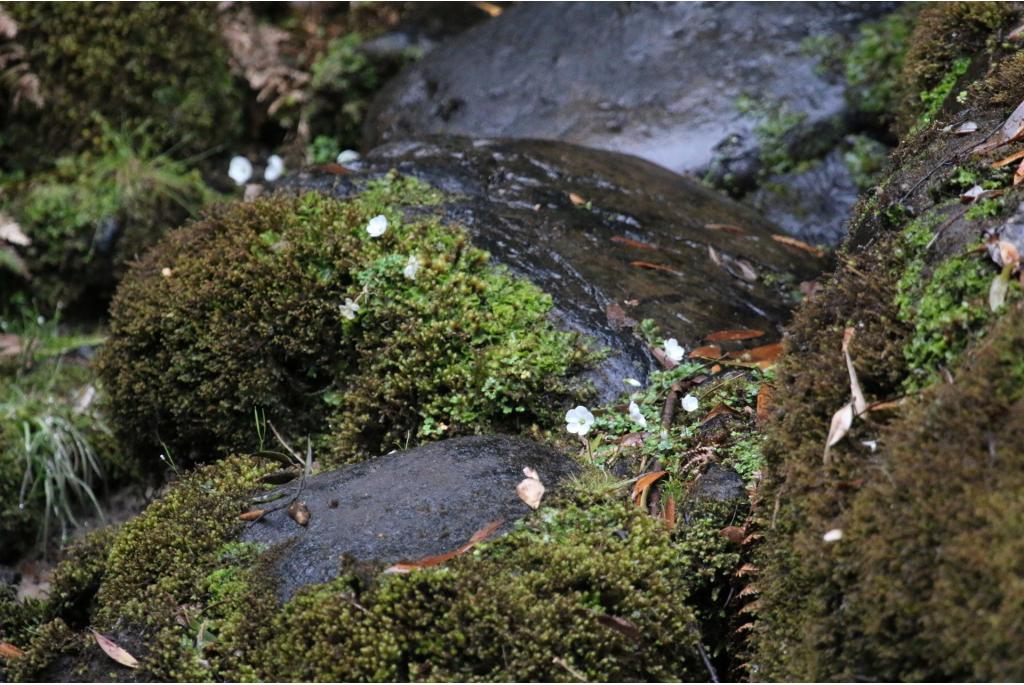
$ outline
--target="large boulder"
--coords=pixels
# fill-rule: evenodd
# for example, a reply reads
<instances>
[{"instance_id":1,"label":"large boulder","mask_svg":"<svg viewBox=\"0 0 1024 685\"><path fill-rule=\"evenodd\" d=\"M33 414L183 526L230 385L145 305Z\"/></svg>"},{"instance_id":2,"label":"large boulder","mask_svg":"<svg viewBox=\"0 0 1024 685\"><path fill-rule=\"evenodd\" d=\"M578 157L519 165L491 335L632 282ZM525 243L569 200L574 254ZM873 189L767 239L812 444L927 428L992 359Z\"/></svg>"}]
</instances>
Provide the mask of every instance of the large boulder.
<instances>
[{"instance_id":1,"label":"large boulder","mask_svg":"<svg viewBox=\"0 0 1024 685\"><path fill-rule=\"evenodd\" d=\"M634 154L673 170L700 173L711 171L737 185L750 181L757 170L765 130L786 123L785 145L826 150L844 133L850 113L843 79L824 71L807 40L822 41L853 35L858 24L891 9L892 3L524 3L458 36L403 72L377 97L367 120L364 143L368 146L435 133L556 139Z\"/></svg>"},{"instance_id":2,"label":"large boulder","mask_svg":"<svg viewBox=\"0 0 1024 685\"><path fill-rule=\"evenodd\" d=\"M358 190L363 180L396 169L444 191L443 219L466 227L479 247L553 296L556 316L565 327L586 334L611 351L595 379L605 402L622 389L622 377L644 377L651 363L650 355L631 330L636 321L652 318L666 334L688 345L720 329L755 328L777 338L791 306L797 284L817 274L821 264L812 254L773 239L778 236L758 213L701 185L637 157L550 141L438 137L383 146L371 152L361 163L358 174L338 174L336 169L305 172L291 182L297 186L347 197Z\"/></svg>"},{"instance_id":3,"label":"large boulder","mask_svg":"<svg viewBox=\"0 0 1024 685\"><path fill-rule=\"evenodd\" d=\"M249 526L241 537L246 542L259 542L275 549L273 564L279 597L286 601L301 587L331 580L339 575L343 558L387 563L402 561L412 562L458 549L488 523L500 522L495 534L506 532L531 509L517 496L516 485L524 479L523 467L535 469L550 493L558 482L579 469L575 461L538 443L510 436L477 436L442 441L320 474L308 480L298 495L311 512L307 526L299 526L282 507ZM297 492L299 482L285 487L289 496Z\"/></svg>"}]
</instances>

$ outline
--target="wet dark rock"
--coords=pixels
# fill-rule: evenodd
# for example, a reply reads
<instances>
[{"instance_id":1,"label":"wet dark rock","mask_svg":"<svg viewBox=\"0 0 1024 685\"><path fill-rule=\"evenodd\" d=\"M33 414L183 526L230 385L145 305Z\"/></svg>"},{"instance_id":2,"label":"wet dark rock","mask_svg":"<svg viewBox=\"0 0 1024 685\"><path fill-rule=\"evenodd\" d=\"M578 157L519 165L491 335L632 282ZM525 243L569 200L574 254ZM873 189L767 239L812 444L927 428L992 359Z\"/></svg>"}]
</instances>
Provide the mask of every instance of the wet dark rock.
<instances>
[{"instance_id":1,"label":"wet dark rock","mask_svg":"<svg viewBox=\"0 0 1024 685\"><path fill-rule=\"evenodd\" d=\"M17 587L21 581L22 573L15 568L4 565L0 565L0 587L6 586Z\"/></svg>"},{"instance_id":2,"label":"wet dark rock","mask_svg":"<svg viewBox=\"0 0 1024 685\"><path fill-rule=\"evenodd\" d=\"M421 56L427 54L444 41L487 19L489 15L473 3L461 2L433 2L429 3L410 3L410 9L404 13L397 26L385 33L363 43L359 49L373 58L401 60L411 56Z\"/></svg>"},{"instance_id":3,"label":"wet dark rock","mask_svg":"<svg viewBox=\"0 0 1024 685\"><path fill-rule=\"evenodd\" d=\"M550 448L522 438L505 436L478 436L441 441L314 476L306 483L301 495L311 514L307 527L298 526L283 508L248 526L241 539L274 547L274 567L279 595L284 601L305 585L324 582L338 576L343 556L364 562L410 562L457 549L486 524L501 519L499 534L510 530L514 522L532 511L517 497L516 486L524 478L523 467L535 468L550 495L558 483L577 470L576 462ZM289 493L295 493L296 484L284 488Z\"/></svg>"},{"instance_id":4,"label":"wet dark rock","mask_svg":"<svg viewBox=\"0 0 1024 685\"><path fill-rule=\"evenodd\" d=\"M746 502L748 498L743 478L732 468L712 463L703 474L696 480L690 493L693 498L699 500L725 503L739 501Z\"/></svg>"},{"instance_id":5,"label":"wet dark rock","mask_svg":"<svg viewBox=\"0 0 1024 685\"><path fill-rule=\"evenodd\" d=\"M422 61L407 68L381 92L370 111L364 135L365 147L436 133L555 139L634 154L678 172L711 173L734 187L750 187L758 170L765 125L774 119L793 122L776 144L805 159L819 156L844 135L852 118L841 78L825 71L804 40L852 34L858 24L892 9L893 3L526 3L505 9L500 17L484 22L439 47Z\"/></svg>"},{"instance_id":6,"label":"wet dark rock","mask_svg":"<svg viewBox=\"0 0 1024 685\"><path fill-rule=\"evenodd\" d=\"M811 244L836 245L846 233L847 224L860 191L844 158L844 151L837 147L825 157L812 163L805 169L770 178L745 200L764 214L766 218L787 232Z\"/></svg>"},{"instance_id":7,"label":"wet dark rock","mask_svg":"<svg viewBox=\"0 0 1024 685\"><path fill-rule=\"evenodd\" d=\"M393 169L417 177L450 194L441 211L445 220L467 227L477 245L488 250L496 261L534 282L553 296L556 319L566 328L584 333L611 352L593 379L605 402L623 390L623 377L644 378L653 361L627 323L652 318L666 334L689 346L711 331L730 328L757 328L767 332L766 342L779 336L791 304L790 294L801 281L816 276L821 264L808 254L776 242L769 224L759 214L693 181L636 157L549 141L477 139L438 137L384 146L369 153L360 164L360 174L303 173L288 182L293 186L345 196L357 190L363 181Z\"/></svg>"}]
</instances>

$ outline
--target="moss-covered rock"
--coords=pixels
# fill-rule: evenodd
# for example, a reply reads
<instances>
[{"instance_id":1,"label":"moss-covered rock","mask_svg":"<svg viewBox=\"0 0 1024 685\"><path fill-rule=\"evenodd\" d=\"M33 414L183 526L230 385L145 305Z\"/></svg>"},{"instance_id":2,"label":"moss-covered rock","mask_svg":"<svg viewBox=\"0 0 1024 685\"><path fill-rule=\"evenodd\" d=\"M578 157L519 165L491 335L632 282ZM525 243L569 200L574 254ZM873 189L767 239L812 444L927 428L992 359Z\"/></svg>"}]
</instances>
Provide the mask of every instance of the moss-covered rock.
<instances>
[{"instance_id":1,"label":"moss-covered rock","mask_svg":"<svg viewBox=\"0 0 1024 685\"><path fill-rule=\"evenodd\" d=\"M167 231L181 223L216 195L205 184L198 172L157 152L149 133L144 128L136 131L115 131L104 125L102 138L91 152L57 159L53 169L0 185L0 208L19 225L31 243L18 249L29 278L0 269L0 286L48 313L59 308L68 309L82 319L83 310L104 309L128 262L140 255ZM17 302L13 297L1 307L7 309Z\"/></svg>"},{"instance_id":2,"label":"moss-covered rock","mask_svg":"<svg viewBox=\"0 0 1024 685\"><path fill-rule=\"evenodd\" d=\"M552 300L529 283L489 264L486 253L473 247L462 229L444 225L428 211L439 195L417 181L392 176L373 182L353 200L339 201L314 192L300 197L288 195L228 207L169 236L130 271L112 304L111 340L102 352L101 372L113 399L113 420L121 436L142 455L154 456L163 443L174 458L187 463L237 449L258 449L268 421L288 438L318 437L327 462L352 461L431 437L529 425L539 418L550 422L571 391L570 378L590 356L573 334L558 332L546 318ZM380 237L368 235L368 222L377 215L388 224ZM405 206L425 207L425 213L405 216Z\"/></svg>"},{"instance_id":3,"label":"moss-covered rock","mask_svg":"<svg viewBox=\"0 0 1024 685\"><path fill-rule=\"evenodd\" d=\"M160 150L173 146L181 153L206 153L232 140L240 130L240 99L228 69L228 61L218 31L216 6L197 3L108 4L45 4L14 2L5 4L5 10L17 24L16 40L24 50L27 69L38 77L43 104L39 109L25 102L18 109L8 108L0 119L0 156L6 169L34 169L46 166L60 155L89 149L102 140L102 121L131 130L151 120L153 140Z\"/></svg>"},{"instance_id":4,"label":"moss-covered rock","mask_svg":"<svg viewBox=\"0 0 1024 685\"><path fill-rule=\"evenodd\" d=\"M939 105L955 117L971 116L980 131L965 142L934 126L921 128L903 142L877 192L861 202L836 271L796 315L778 374L779 405L764 448L767 464L760 516L766 543L760 552L758 586L761 596L754 638L754 676L762 680L980 680L1021 678L1024 671L1018 652L1007 645L1021 636L1009 617L1020 615L1018 571L1011 568L1020 509L1021 462L1017 457L1020 431L1022 318L1019 287L1011 284L1007 306L993 314L986 294L999 269L980 248L986 230L996 229L1022 200L1007 171L990 165L1010 148L973 158L966 153L1002 122L1024 95L1024 88L999 77L1002 68L1015 69L1013 57L997 62L984 84L1006 84L1001 105L983 87L968 87L966 103L950 90ZM832 414L850 400L850 382L842 351L844 328L855 330L849 350L867 401L897 401L859 417L825 460L823 452ZM987 34L971 18L985 6L932 8L926 26L939 26L938 14L949 11L939 37L963 31L974 41L958 42L944 58L976 60L1003 19L990 24ZM958 196L973 184L1005 190L999 201L962 208ZM915 78L924 47L911 48L907 78ZM1001 8L986 17L1005 17Z\"/></svg>"}]
</instances>

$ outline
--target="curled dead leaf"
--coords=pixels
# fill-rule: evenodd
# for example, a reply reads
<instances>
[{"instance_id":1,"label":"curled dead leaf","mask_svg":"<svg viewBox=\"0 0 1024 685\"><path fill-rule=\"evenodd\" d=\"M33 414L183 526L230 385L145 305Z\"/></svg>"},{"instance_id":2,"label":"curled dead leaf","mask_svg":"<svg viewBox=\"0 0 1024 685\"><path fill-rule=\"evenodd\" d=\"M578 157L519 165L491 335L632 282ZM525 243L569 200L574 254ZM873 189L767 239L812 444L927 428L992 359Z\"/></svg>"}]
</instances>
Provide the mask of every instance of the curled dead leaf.
<instances>
[{"instance_id":1,"label":"curled dead leaf","mask_svg":"<svg viewBox=\"0 0 1024 685\"><path fill-rule=\"evenodd\" d=\"M262 509L254 509L241 514L239 517L240 520L248 522L255 521L261 518L266 514L266 510Z\"/></svg>"},{"instance_id":2,"label":"curled dead leaf","mask_svg":"<svg viewBox=\"0 0 1024 685\"><path fill-rule=\"evenodd\" d=\"M568 195L570 202L575 206L581 206L586 204L586 200L578 194L574 192L570 192Z\"/></svg>"},{"instance_id":3,"label":"curled dead leaf","mask_svg":"<svg viewBox=\"0 0 1024 685\"><path fill-rule=\"evenodd\" d=\"M849 345L855 334L855 329L851 327L847 327L844 331L844 335L842 345L842 350L847 367L850 380L851 395L853 400L854 415L860 415L866 411L868 405L861 389L856 371L849 352Z\"/></svg>"},{"instance_id":4,"label":"curled dead leaf","mask_svg":"<svg viewBox=\"0 0 1024 685\"><path fill-rule=\"evenodd\" d=\"M968 121L961 124L954 129L953 128L953 133L960 136L967 135L977 132L979 127L976 121Z\"/></svg>"},{"instance_id":5,"label":"curled dead leaf","mask_svg":"<svg viewBox=\"0 0 1024 685\"><path fill-rule=\"evenodd\" d=\"M767 368L773 365L781 353L783 348L782 343L773 343L761 346L747 350L731 353L726 357L744 363L750 363L758 366L761 368Z\"/></svg>"},{"instance_id":6,"label":"curled dead leaf","mask_svg":"<svg viewBox=\"0 0 1024 685\"><path fill-rule=\"evenodd\" d=\"M405 562L394 564L383 571L384 574L403 574L420 569L439 565L465 553L497 532L504 523L503 518L487 523L473 534L467 543L455 550L445 553L425 558L415 562Z\"/></svg>"},{"instance_id":7,"label":"curled dead leaf","mask_svg":"<svg viewBox=\"0 0 1024 685\"><path fill-rule=\"evenodd\" d=\"M526 467L522 470L526 477L517 485L516 490L517 494L522 501L532 509L536 510L539 506L545 492L545 488L541 481L537 472L533 468Z\"/></svg>"},{"instance_id":8,"label":"curled dead leaf","mask_svg":"<svg viewBox=\"0 0 1024 685\"><path fill-rule=\"evenodd\" d=\"M760 387L757 395L756 404L756 421L759 426L763 426L769 419L769 412L772 400L772 387L764 382Z\"/></svg>"},{"instance_id":9,"label":"curled dead leaf","mask_svg":"<svg viewBox=\"0 0 1024 685\"><path fill-rule=\"evenodd\" d=\"M306 526L310 522L311 514L309 509L305 502L297 500L290 504L287 510L288 515L298 524L301 526Z\"/></svg>"},{"instance_id":10,"label":"curled dead leaf","mask_svg":"<svg viewBox=\"0 0 1024 685\"><path fill-rule=\"evenodd\" d=\"M746 563L741 566L736 572L735 576L742 577L751 575L755 575L759 572L759 568L755 565L751 563Z\"/></svg>"},{"instance_id":11,"label":"curled dead leaf","mask_svg":"<svg viewBox=\"0 0 1024 685\"><path fill-rule=\"evenodd\" d=\"M1007 156L991 164L990 167L993 169L1001 168L1023 158L1024 158L1024 148Z\"/></svg>"},{"instance_id":12,"label":"curled dead leaf","mask_svg":"<svg viewBox=\"0 0 1024 685\"><path fill-rule=\"evenodd\" d=\"M4 641L0 641L0 658L11 660L20 658L24 656L24 652L13 644Z\"/></svg>"},{"instance_id":13,"label":"curled dead leaf","mask_svg":"<svg viewBox=\"0 0 1024 685\"><path fill-rule=\"evenodd\" d=\"M1024 161L1023 159L1014 173L1013 182L1013 186L1019 185L1024 179Z\"/></svg>"},{"instance_id":14,"label":"curled dead leaf","mask_svg":"<svg viewBox=\"0 0 1024 685\"><path fill-rule=\"evenodd\" d=\"M722 351L720 347L712 344L696 348L689 353L689 357L695 359L705 359L716 360L722 357Z\"/></svg>"},{"instance_id":15,"label":"curled dead leaf","mask_svg":"<svg viewBox=\"0 0 1024 685\"><path fill-rule=\"evenodd\" d=\"M666 265L644 261L637 260L629 262L631 266L648 270L660 271L677 275L679 272Z\"/></svg>"},{"instance_id":16,"label":"curled dead leaf","mask_svg":"<svg viewBox=\"0 0 1024 685\"><path fill-rule=\"evenodd\" d=\"M606 306L606 318L610 326L615 330L620 330L634 328L638 322L627 315L622 307L617 302L613 302Z\"/></svg>"},{"instance_id":17,"label":"curled dead leaf","mask_svg":"<svg viewBox=\"0 0 1024 685\"><path fill-rule=\"evenodd\" d=\"M647 473L640 477L634 485L631 496L635 504L639 506L645 506L648 491L654 483L669 473L665 470L661 470Z\"/></svg>"},{"instance_id":18,"label":"curled dead leaf","mask_svg":"<svg viewBox=\"0 0 1024 685\"><path fill-rule=\"evenodd\" d=\"M745 537L745 531L742 527L734 526L727 526L719 531L718 533L734 544L742 544Z\"/></svg>"},{"instance_id":19,"label":"curled dead leaf","mask_svg":"<svg viewBox=\"0 0 1024 685\"><path fill-rule=\"evenodd\" d=\"M972 153L978 155L985 154L989 152L1019 139L1024 130L1024 101L1022 101L1010 115L998 131L987 140L972 149Z\"/></svg>"},{"instance_id":20,"label":"curled dead leaf","mask_svg":"<svg viewBox=\"0 0 1024 685\"><path fill-rule=\"evenodd\" d=\"M851 402L845 405L833 415L823 457L823 461L827 465L831 463L830 455L829 454L831 447L838 443L848 432L851 428L854 416L854 410L853 403Z\"/></svg>"},{"instance_id":21,"label":"curled dead leaf","mask_svg":"<svg viewBox=\"0 0 1024 685\"><path fill-rule=\"evenodd\" d=\"M137 669L140 663L129 653L112 640L103 635L95 630L90 628L96 642L101 649L112 659L118 663L132 669Z\"/></svg>"},{"instance_id":22,"label":"curled dead leaf","mask_svg":"<svg viewBox=\"0 0 1024 685\"><path fill-rule=\"evenodd\" d=\"M639 241L622 236L615 235L611 239L611 241L619 244L638 249L658 250L657 246L652 244Z\"/></svg>"},{"instance_id":23,"label":"curled dead leaf","mask_svg":"<svg viewBox=\"0 0 1024 685\"><path fill-rule=\"evenodd\" d=\"M743 235L747 233L747 231L740 227L734 225L717 223L709 223L704 225L706 229L714 230L736 235Z\"/></svg>"},{"instance_id":24,"label":"curled dead leaf","mask_svg":"<svg viewBox=\"0 0 1024 685\"><path fill-rule=\"evenodd\" d=\"M663 518L666 524L666 526L670 531L674 529L676 520L676 502L673 496L669 495L666 499L666 501L663 513Z\"/></svg>"}]
</instances>

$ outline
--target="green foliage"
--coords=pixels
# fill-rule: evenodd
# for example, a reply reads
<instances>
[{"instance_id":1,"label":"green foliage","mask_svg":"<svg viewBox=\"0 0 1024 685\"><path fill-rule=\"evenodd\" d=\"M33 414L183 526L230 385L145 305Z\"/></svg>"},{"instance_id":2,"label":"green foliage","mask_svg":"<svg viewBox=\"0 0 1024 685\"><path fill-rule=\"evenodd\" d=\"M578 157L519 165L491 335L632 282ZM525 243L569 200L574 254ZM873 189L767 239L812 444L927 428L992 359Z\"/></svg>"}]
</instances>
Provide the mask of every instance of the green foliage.
<instances>
[{"instance_id":1,"label":"green foliage","mask_svg":"<svg viewBox=\"0 0 1024 685\"><path fill-rule=\"evenodd\" d=\"M47 356L47 349L59 349L55 323L51 323L49 337L42 342L25 328L4 327L4 332L17 332L28 350L20 359L0 365L0 533L5 541L0 559L11 559L35 543L50 543L56 529L64 539L77 524L82 511L101 511L94 492L95 484L105 477L113 480L123 474L122 461L103 416L100 401L92 400L86 407L78 404L90 389L93 378L89 369L79 361Z\"/></svg>"},{"instance_id":2,"label":"green foliage","mask_svg":"<svg viewBox=\"0 0 1024 685\"><path fill-rule=\"evenodd\" d=\"M758 122L754 128L760 144L760 159L764 167L762 174L768 176L782 174L797 170L799 166L791 149L791 132L803 123L807 116L805 112L795 111L784 102L771 102L744 95L737 99L736 104L737 110L743 114L749 114L757 118Z\"/></svg>"},{"instance_id":3,"label":"green foliage","mask_svg":"<svg viewBox=\"0 0 1024 685\"><path fill-rule=\"evenodd\" d=\"M908 48L913 19L910 12L901 10L891 13L879 21L863 24L859 30L859 35L853 45L844 55L844 73L848 86L847 95L857 110L873 115L883 124L891 124L894 120L898 105L899 93L897 80Z\"/></svg>"},{"instance_id":4,"label":"green foliage","mask_svg":"<svg viewBox=\"0 0 1024 685\"><path fill-rule=\"evenodd\" d=\"M317 165L331 163L335 161L342 149L341 145L336 138L324 135L317 135L307 149L307 157L311 164Z\"/></svg>"},{"instance_id":5,"label":"green foliage","mask_svg":"<svg viewBox=\"0 0 1024 685\"><path fill-rule=\"evenodd\" d=\"M934 87L919 94L923 110L918 120L919 125L926 125L932 122L945 103L949 95L962 76L966 73L970 63L970 58L957 58L951 65L949 70Z\"/></svg>"},{"instance_id":6,"label":"green foliage","mask_svg":"<svg viewBox=\"0 0 1024 685\"><path fill-rule=\"evenodd\" d=\"M886 146L870 137L861 135L855 135L848 137L849 148L843 153L843 160L850 172L858 188L863 191L872 187L879 178L886 162L888 151Z\"/></svg>"},{"instance_id":7,"label":"green foliage","mask_svg":"<svg viewBox=\"0 0 1024 685\"><path fill-rule=\"evenodd\" d=\"M65 154L94 148L102 143L104 119L119 128L133 129L148 121L152 122L151 135L157 149L172 147L185 154L208 152L231 141L240 131L241 99L228 68L228 61L219 33L216 6L197 3L7 3L5 9L18 25L17 41L26 51L28 69L39 77L44 104L38 111L28 105L0 116L0 156L4 168L39 169Z\"/></svg>"},{"instance_id":8,"label":"green foliage","mask_svg":"<svg viewBox=\"0 0 1024 685\"><path fill-rule=\"evenodd\" d=\"M547 319L552 301L535 287L489 264L487 254L473 247L463 230L445 225L423 208L440 200L439 194L414 180L393 175L371 183L353 200L340 201L316 194L277 197L232 206L169 236L128 274L112 306L112 338L102 353L101 370L114 402L113 420L121 435L142 454L155 456L162 440L183 461L209 458L231 450L255 448L254 407L288 437L320 436L318 457L332 463L359 459L432 437L527 426L536 419L550 424L575 391L568 381L591 357L575 336L557 331ZM388 231L377 239L366 234L367 221L378 214L388 217ZM414 280L403 273L411 256L421 264ZM346 300L360 308L346 318Z\"/></svg>"},{"instance_id":9,"label":"green foliage","mask_svg":"<svg viewBox=\"0 0 1024 685\"><path fill-rule=\"evenodd\" d=\"M103 136L92 153L58 159L53 170L2 187L3 195L10 198L2 209L18 222L32 243L20 251L33 279L28 283L15 278L10 285L28 291L37 305L48 310L77 304L88 295L105 303L127 263L151 245L168 229L174 227L215 196L196 171L189 171L185 165L157 153L146 128L130 132L113 130L103 126Z\"/></svg>"}]
</instances>

